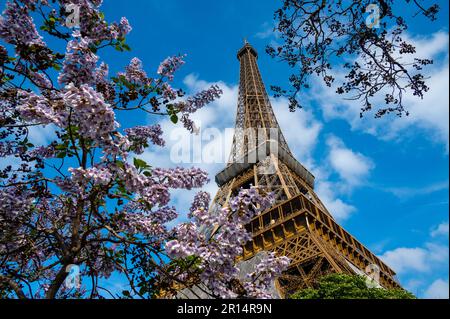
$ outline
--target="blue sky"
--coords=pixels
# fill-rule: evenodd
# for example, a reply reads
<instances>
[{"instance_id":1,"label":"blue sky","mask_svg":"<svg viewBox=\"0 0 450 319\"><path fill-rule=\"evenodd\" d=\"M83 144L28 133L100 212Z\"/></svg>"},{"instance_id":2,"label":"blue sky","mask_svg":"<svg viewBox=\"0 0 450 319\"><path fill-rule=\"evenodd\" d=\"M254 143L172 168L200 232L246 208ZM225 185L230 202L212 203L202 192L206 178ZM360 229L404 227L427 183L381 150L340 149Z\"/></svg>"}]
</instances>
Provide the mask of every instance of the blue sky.
<instances>
[{"instance_id":1,"label":"blue sky","mask_svg":"<svg viewBox=\"0 0 450 319\"><path fill-rule=\"evenodd\" d=\"M285 99L271 100L286 139L296 156L316 177L316 191L334 216L349 231L396 270L403 286L421 297L448 297L448 265L449 159L448 24L448 1L438 1L442 8L438 21L432 23L419 16L406 34L416 45L420 56L435 58L435 63L429 69L431 90L423 100L407 97L407 106L411 112L411 117L399 119L393 116L375 120L369 113L363 120L359 118L359 104L344 100L319 82L314 82L311 90L303 96L305 109L289 114ZM119 20L121 16L126 16L134 28L127 40L133 51L121 54L114 51L103 51L99 56L110 65L110 75L121 70L134 55L141 59L148 74L155 74L160 61L170 55L187 53L186 63L176 75L174 86L184 88L189 94L216 82L225 92L220 100L199 111L195 117L201 124L202 130L211 127L222 129L233 127L236 109L239 65L235 55L245 37L259 52L259 66L266 86L273 84L286 84L291 70L285 65L267 56L264 52L265 45L278 39L273 33L273 13L281 1L260 0L226 1L185 1L181 0L149 1L110 1L104 1L102 8L108 20ZM161 150L150 149L142 156L154 166L176 166L170 160L170 148L177 142L170 139L175 127L165 119L147 118L136 113L127 113L119 116L124 126L161 122L169 147ZM176 191L172 202L181 210L186 210L195 192ZM211 179L225 164L198 163L211 174ZM218 189L212 181L205 189L213 193ZM36 132L34 139L45 139L45 132ZM405 10L406 17L411 17L413 13Z\"/></svg>"}]
</instances>

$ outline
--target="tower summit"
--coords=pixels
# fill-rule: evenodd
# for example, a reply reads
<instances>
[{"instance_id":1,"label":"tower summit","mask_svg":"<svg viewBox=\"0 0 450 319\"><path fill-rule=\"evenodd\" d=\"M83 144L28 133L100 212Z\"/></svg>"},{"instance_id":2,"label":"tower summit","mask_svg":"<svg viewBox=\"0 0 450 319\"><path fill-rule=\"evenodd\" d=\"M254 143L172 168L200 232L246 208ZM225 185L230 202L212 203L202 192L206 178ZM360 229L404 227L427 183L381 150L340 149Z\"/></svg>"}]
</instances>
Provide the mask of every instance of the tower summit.
<instances>
[{"instance_id":1,"label":"tower summit","mask_svg":"<svg viewBox=\"0 0 450 319\"><path fill-rule=\"evenodd\" d=\"M273 193L275 197L274 205L270 209L255 217L245 226L252 235L252 240L245 245L242 260L250 260L260 251L273 251L282 256L288 256L291 260L290 268L277 280L277 290L281 296L285 296L302 288L311 287L318 277L331 273L368 274L382 286L388 288L400 286L395 279L395 272L340 226L334 219L314 191L314 176L294 158L284 137L275 116L257 65L258 52L245 40L244 46L237 52L237 57L240 62L240 78L235 131L230 157L226 167L216 175L216 182L220 187L214 199L211 211L226 206L230 198L238 193L241 188L255 187Z\"/></svg>"}]
</instances>

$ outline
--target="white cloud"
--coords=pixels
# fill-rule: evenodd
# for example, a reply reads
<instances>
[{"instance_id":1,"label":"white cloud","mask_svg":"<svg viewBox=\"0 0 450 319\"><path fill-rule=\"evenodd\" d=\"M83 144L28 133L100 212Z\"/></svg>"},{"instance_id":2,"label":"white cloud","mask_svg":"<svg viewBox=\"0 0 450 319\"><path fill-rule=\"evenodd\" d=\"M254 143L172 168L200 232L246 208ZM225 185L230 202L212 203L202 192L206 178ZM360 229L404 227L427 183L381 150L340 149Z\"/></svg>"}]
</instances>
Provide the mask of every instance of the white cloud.
<instances>
[{"instance_id":1,"label":"white cloud","mask_svg":"<svg viewBox=\"0 0 450 319\"><path fill-rule=\"evenodd\" d=\"M414 248L402 247L385 252L381 257L396 273L401 274L412 272L419 272L426 273L448 261L449 252L448 251L448 246L445 246L433 243L426 243L424 247L412 247Z\"/></svg>"},{"instance_id":2,"label":"white cloud","mask_svg":"<svg viewBox=\"0 0 450 319\"><path fill-rule=\"evenodd\" d=\"M423 280L417 279L414 278L414 279L409 280L405 283L403 287L410 292L417 296L420 288L425 284Z\"/></svg>"},{"instance_id":3,"label":"white cloud","mask_svg":"<svg viewBox=\"0 0 450 319\"><path fill-rule=\"evenodd\" d=\"M28 137L30 142L32 143L36 146L46 146L52 141L57 138L55 132L57 129L56 125L50 124L52 125L40 126L30 126L29 129L29 133Z\"/></svg>"},{"instance_id":4,"label":"white cloud","mask_svg":"<svg viewBox=\"0 0 450 319\"><path fill-rule=\"evenodd\" d=\"M390 140L401 141L419 133L434 142L444 145L447 153L449 148L449 91L448 32L438 32L426 37L411 37L405 34L405 39L411 41L416 47L418 53L413 56L435 59L435 64L426 67L424 73L429 76L427 83L430 88L425 94L423 99L404 93L404 103L411 116L399 118L392 114L376 120L372 114L366 114L365 118L360 118L361 101L344 100L344 96L335 93L335 88L327 88L322 81L316 78L309 99L318 103L326 120L342 119L348 122L353 130L361 131L373 135L382 140ZM343 83L345 73L335 73L336 83ZM377 95L374 103L384 104L383 95ZM407 62L406 58L402 57L403 61Z\"/></svg>"},{"instance_id":5,"label":"white cloud","mask_svg":"<svg viewBox=\"0 0 450 319\"><path fill-rule=\"evenodd\" d=\"M443 276L448 277L449 248L447 244L441 244L433 241L417 247L401 247L387 251L379 257L383 260L402 278L406 281L404 287L418 296L426 298L448 298L448 280L436 279ZM444 222L430 231L430 237L434 237L446 234L448 237L448 222Z\"/></svg>"},{"instance_id":6,"label":"white cloud","mask_svg":"<svg viewBox=\"0 0 450 319\"><path fill-rule=\"evenodd\" d=\"M335 218L339 221L343 221L349 218L351 214L355 212L356 208L351 205L346 203L340 199L336 197L336 192L332 183L325 181L321 181L317 183L315 191L321 200L333 216Z\"/></svg>"},{"instance_id":7,"label":"white cloud","mask_svg":"<svg viewBox=\"0 0 450 319\"><path fill-rule=\"evenodd\" d=\"M436 237L443 236L448 238L449 234L449 222L447 221L448 222L443 222L436 227L431 231L431 235L432 237Z\"/></svg>"},{"instance_id":8,"label":"white cloud","mask_svg":"<svg viewBox=\"0 0 450 319\"><path fill-rule=\"evenodd\" d=\"M50 144L56 137L55 131L57 127L53 125L48 125L44 126L30 126L28 129L28 138L29 142L33 144L35 147L42 146L46 146ZM22 162L19 157L12 156L7 156L1 159L0 164L0 170L4 169L8 166L11 166L14 170L18 169Z\"/></svg>"},{"instance_id":9,"label":"white cloud","mask_svg":"<svg viewBox=\"0 0 450 319\"><path fill-rule=\"evenodd\" d=\"M1 158L0 165L0 170L2 170L9 166L11 166L13 170L14 170L18 169L21 163L22 163L20 159L12 155L11 155L9 156L8 156Z\"/></svg>"},{"instance_id":10,"label":"white cloud","mask_svg":"<svg viewBox=\"0 0 450 319\"><path fill-rule=\"evenodd\" d=\"M398 273L401 273L409 270L420 271L428 271L428 266L426 260L427 253L424 249L420 248L397 248L390 251L385 252L381 257L384 261Z\"/></svg>"},{"instance_id":11,"label":"white cloud","mask_svg":"<svg viewBox=\"0 0 450 319\"><path fill-rule=\"evenodd\" d=\"M399 198L408 198L422 195L426 195L449 188L448 180L443 182L434 183L423 187L416 188L406 187L390 187L382 188L386 191L391 193Z\"/></svg>"},{"instance_id":12,"label":"white cloud","mask_svg":"<svg viewBox=\"0 0 450 319\"><path fill-rule=\"evenodd\" d=\"M356 152L346 147L342 140L334 136L330 136L327 140L327 144L330 149L328 158L333 169L339 174L340 178L346 182L350 188L363 183L370 172L370 170L374 168L374 165L371 159L358 152Z\"/></svg>"},{"instance_id":13,"label":"white cloud","mask_svg":"<svg viewBox=\"0 0 450 319\"><path fill-rule=\"evenodd\" d=\"M271 99L272 105L281 129L290 148L296 158L315 175L317 182L315 190L321 200L334 217L339 221L343 221L347 219L356 211L355 207L343 201L339 196L341 194L342 188L335 186L339 183L333 183L328 180L330 173L324 162L319 166L316 165L312 155L315 148L318 143L318 139L323 126L314 116L312 112L304 109L293 112L289 111L287 99L283 98ZM349 149L336 137L332 137L329 144L330 148L330 154L329 158L333 167L346 182L354 187L362 181L362 177L366 176L372 165L370 160L361 154L356 153Z\"/></svg>"},{"instance_id":14,"label":"white cloud","mask_svg":"<svg viewBox=\"0 0 450 319\"><path fill-rule=\"evenodd\" d=\"M448 299L449 297L449 284L448 280L438 279L437 279L427 288L424 294L424 297L428 299Z\"/></svg>"},{"instance_id":15,"label":"white cloud","mask_svg":"<svg viewBox=\"0 0 450 319\"><path fill-rule=\"evenodd\" d=\"M266 39L277 36L276 35L276 32L275 34L274 29L275 28L277 24L275 23L271 23L265 22L262 26L262 31L256 33L255 36L256 37L260 39Z\"/></svg>"},{"instance_id":16,"label":"white cloud","mask_svg":"<svg viewBox=\"0 0 450 319\"><path fill-rule=\"evenodd\" d=\"M320 132L322 128L322 123L315 119L315 118L311 111L307 111L303 109L295 112L290 112L288 107L289 103L286 98L279 98L270 100L280 127L287 142L291 150L299 161L306 165L312 162L312 153L317 143Z\"/></svg>"}]
</instances>

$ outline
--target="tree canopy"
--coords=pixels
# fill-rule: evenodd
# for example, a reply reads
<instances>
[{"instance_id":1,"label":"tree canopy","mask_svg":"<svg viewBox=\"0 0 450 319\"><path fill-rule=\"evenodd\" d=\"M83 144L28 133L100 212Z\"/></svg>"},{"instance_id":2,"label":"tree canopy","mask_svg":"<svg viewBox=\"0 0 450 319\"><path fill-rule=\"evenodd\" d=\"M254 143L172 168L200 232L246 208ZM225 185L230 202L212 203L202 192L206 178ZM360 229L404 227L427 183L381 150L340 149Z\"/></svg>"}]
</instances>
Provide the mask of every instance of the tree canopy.
<instances>
[{"instance_id":1,"label":"tree canopy","mask_svg":"<svg viewBox=\"0 0 450 319\"><path fill-rule=\"evenodd\" d=\"M291 299L415 299L415 296L406 290L399 288L390 289L376 288L372 288L367 285L365 277L356 275L338 274L330 274L320 278L314 287L300 290L290 296Z\"/></svg>"},{"instance_id":2,"label":"tree canopy","mask_svg":"<svg viewBox=\"0 0 450 319\"><path fill-rule=\"evenodd\" d=\"M433 2L423 6L422 1L410 0L395 1L395 6L393 0L334 1L284 0L281 8L276 11L274 17L276 25L274 29L278 36L274 44L267 46L266 50L269 55L287 63L294 71L289 80L291 88L287 89L277 85L271 86L276 96L285 96L289 99L291 111L302 107L299 95L311 86L313 75L318 77L329 87L337 81L336 93L344 95L346 99L361 101L361 115L374 109L376 118L391 113L401 116L409 114L404 102L404 94L411 94L421 99L429 89L426 83L426 66L433 63L429 57L416 56L416 48L407 34L408 25L415 19L423 18L432 21L436 20L439 12L439 6ZM416 13L411 17L405 15L405 7L411 8Z\"/></svg>"}]
</instances>

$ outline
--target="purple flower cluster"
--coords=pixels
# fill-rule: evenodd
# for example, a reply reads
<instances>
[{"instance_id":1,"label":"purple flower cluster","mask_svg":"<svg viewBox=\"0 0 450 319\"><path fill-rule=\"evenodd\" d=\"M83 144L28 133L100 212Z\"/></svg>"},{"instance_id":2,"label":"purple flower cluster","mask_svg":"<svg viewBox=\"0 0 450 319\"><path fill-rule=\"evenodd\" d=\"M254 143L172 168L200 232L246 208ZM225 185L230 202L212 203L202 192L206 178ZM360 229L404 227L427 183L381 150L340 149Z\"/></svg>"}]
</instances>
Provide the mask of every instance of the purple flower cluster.
<instances>
[{"instance_id":1,"label":"purple flower cluster","mask_svg":"<svg viewBox=\"0 0 450 319\"><path fill-rule=\"evenodd\" d=\"M32 70L29 74L30 79L40 88L41 92L45 90L45 89L49 89L52 88L52 84L48 77L42 73L38 72L33 72Z\"/></svg>"},{"instance_id":2,"label":"purple flower cluster","mask_svg":"<svg viewBox=\"0 0 450 319\"><path fill-rule=\"evenodd\" d=\"M97 83L101 83L105 81L106 81L107 78L109 73L109 67L106 63L102 62L101 62L99 67L96 68L94 72L94 82Z\"/></svg>"},{"instance_id":3,"label":"purple flower cluster","mask_svg":"<svg viewBox=\"0 0 450 319\"><path fill-rule=\"evenodd\" d=\"M106 63L102 62L99 67L96 68L94 72L94 80L95 86L97 91L101 93L106 101L113 103L116 95L116 92L114 86L108 79L109 70L109 66Z\"/></svg>"},{"instance_id":4,"label":"purple flower cluster","mask_svg":"<svg viewBox=\"0 0 450 319\"><path fill-rule=\"evenodd\" d=\"M33 197L28 192L24 192L20 189L16 187L9 187L5 188L0 188L0 225L10 219L14 219L18 217L26 212L32 208L33 201Z\"/></svg>"},{"instance_id":5,"label":"purple flower cluster","mask_svg":"<svg viewBox=\"0 0 450 319\"><path fill-rule=\"evenodd\" d=\"M163 206L155 211L147 212L130 207L126 207L123 212L125 213L124 217L120 222L122 229L134 234L142 234L148 236L156 236L164 238L167 234L167 230L164 224L177 218L178 214L174 207Z\"/></svg>"},{"instance_id":6,"label":"purple flower cluster","mask_svg":"<svg viewBox=\"0 0 450 319\"><path fill-rule=\"evenodd\" d=\"M209 181L208 174L204 171L200 169L195 167L188 169L178 167L174 169L155 168L152 173L154 177L158 179L161 182L165 184L170 188L174 188L178 189L180 188L189 190L193 188L197 188L202 186Z\"/></svg>"},{"instance_id":7,"label":"purple flower cluster","mask_svg":"<svg viewBox=\"0 0 450 319\"><path fill-rule=\"evenodd\" d=\"M180 110L182 115L180 119L186 129L192 133L196 131L196 127L195 124L189 116L193 113L207 104L212 102L216 99L220 97L223 92L217 85L212 85L210 88L202 91L189 98L185 101L181 101L173 104Z\"/></svg>"},{"instance_id":8,"label":"purple flower cluster","mask_svg":"<svg viewBox=\"0 0 450 319\"><path fill-rule=\"evenodd\" d=\"M211 198L209 193L208 192L200 191L195 196L190 208L190 213L191 215L196 211L201 209L206 210L208 209L210 201Z\"/></svg>"},{"instance_id":9,"label":"purple flower cluster","mask_svg":"<svg viewBox=\"0 0 450 319\"><path fill-rule=\"evenodd\" d=\"M110 183L112 179L113 175L111 173L107 168L103 167L93 167L85 169L80 167L78 168L69 168L68 170L72 175L72 181L81 185L85 185L90 182L95 185L106 185Z\"/></svg>"},{"instance_id":10,"label":"purple flower cluster","mask_svg":"<svg viewBox=\"0 0 450 319\"><path fill-rule=\"evenodd\" d=\"M128 156L128 152L131 147L131 143L126 136L124 136L118 132L114 132L113 137L114 135L114 139L103 145L102 151L104 155L101 160L106 161L107 157L115 158L120 157L125 160Z\"/></svg>"},{"instance_id":11,"label":"purple flower cluster","mask_svg":"<svg viewBox=\"0 0 450 319\"><path fill-rule=\"evenodd\" d=\"M116 174L122 176L122 178L125 182L125 186L128 191L133 193L142 194L147 186L151 185L150 184L149 178L139 173L137 169L132 165L127 163L123 163L125 164L122 172L120 168L112 168L116 170Z\"/></svg>"},{"instance_id":12,"label":"purple flower cluster","mask_svg":"<svg viewBox=\"0 0 450 319\"><path fill-rule=\"evenodd\" d=\"M146 73L143 69L142 61L136 57L134 57L130 62L128 66L126 66L125 71L125 73L119 73L119 75L124 75L127 81L138 84L139 85L145 85L150 83L151 81L148 77Z\"/></svg>"},{"instance_id":13,"label":"purple flower cluster","mask_svg":"<svg viewBox=\"0 0 450 319\"><path fill-rule=\"evenodd\" d=\"M201 91L190 97L186 101L178 103L177 105L181 111L188 113L193 113L204 106L212 102L216 99L220 97L223 92L217 85L212 85L211 87L205 90Z\"/></svg>"},{"instance_id":14,"label":"purple flower cluster","mask_svg":"<svg viewBox=\"0 0 450 319\"><path fill-rule=\"evenodd\" d=\"M160 76L166 77L171 81L172 81L174 77L174 73L185 63L184 59L186 55L179 55L177 56L167 57L159 66L157 72Z\"/></svg>"},{"instance_id":15,"label":"purple flower cluster","mask_svg":"<svg viewBox=\"0 0 450 319\"><path fill-rule=\"evenodd\" d=\"M57 112L54 107L56 102L54 103L42 95L38 95L33 92L23 91L19 91L19 104L17 108L22 118L25 120L33 123L34 122L45 124L53 123L59 126L61 126L65 116ZM61 111L64 111L64 106L60 106Z\"/></svg>"},{"instance_id":16,"label":"purple flower cluster","mask_svg":"<svg viewBox=\"0 0 450 319\"><path fill-rule=\"evenodd\" d=\"M0 18L0 37L6 42L13 45L25 45L29 46L35 44L43 46L44 44L42 38L38 33L35 25L31 16L29 15L27 7L21 7L15 0L14 2L8 1L6 4L6 8L3 12Z\"/></svg>"},{"instance_id":17,"label":"purple flower cluster","mask_svg":"<svg viewBox=\"0 0 450 319\"><path fill-rule=\"evenodd\" d=\"M239 271L235 264L236 258L242 254L242 247L251 237L243 226L253 216L268 208L273 201L273 196L269 195L265 196L260 195L254 187L248 190L241 190L237 196L230 202L230 208L224 208L216 214L212 214L203 208L195 210L192 214L192 221L176 227L176 239L166 243L166 252L172 258L183 258L195 255L200 261L199 269L201 269L200 280L209 290L213 296L223 298L234 298L240 295L230 287L231 282L238 280ZM287 259L269 255L269 259L262 261L255 271L255 278L262 276L264 280L258 281L254 280L253 284L246 282L243 286L246 290L246 295L253 297L268 297L268 281L285 269ZM204 193L197 198L197 202L204 202ZM210 236L206 230L213 231ZM266 267L274 267L269 269Z\"/></svg>"},{"instance_id":18,"label":"purple flower cluster","mask_svg":"<svg viewBox=\"0 0 450 319\"><path fill-rule=\"evenodd\" d=\"M177 97L177 91L174 89L166 82L161 85L162 93L163 97L168 100L171 101L176 99Z\"/></svg>"},{"instance_id":19,"label":"purple flower cluster","mask_svg":"<svg viewBox=\"0 0 450 319\"><path fill-rule=\"evenodd\" d=\"M92 41L85 37L82 37L79 31L75 31L73 34L74 39L70 41L67 45L65 59L63 63L63 68L58 78L58 83L65 85L72 83L77 86L84 84L92 84L94 81L95 77L94 77L98 56L93 53L89 47Z\"/></svg>"},{"instance_id":20,"label":"purple flower cluster","mask_svg":"<svg viewBox=\"0 0 450 319\"><path fill-rule=\"evenodd\" d=\"M120 21L119 28L121 36L124 36L131 32L132 28L127 19L128 18L122 17Z\"/></svg>"},{"instance_id":21,"label":"purple flower cluster","mask_svg":"<svg viewBox=\"0 0 450 319\"><path fill-rule=\"evenodd\" d=\"M102 18L100 11L96 8L100 6L102 1L98 0L94 1L90 0L77 0L76 3L80 8L80 32L94 41L98 42L115 40L124 38L132 29L128 21L124 16L118 25L116 22L108 23ZM69 2L73 3L76 1L71 1Z\"/></svg>"},{"instance_id":22,"label":"purple flower cluster","mask_svg":"<svg viewBox=\"0 0 450 319\"><path fill-rule=\"evenodd\" d=\"M162 138L162 131L161 126L159 124L151 126L138 126L131 128L125 129L126 136L130 142L133 150L137 155L143 153L144 149L147 145L149 139L154 145L164 146L165 142Z\"/></svg>"},{"instance_id":23,"label":"purple flower cluster","mask_svg":"<svg viewBox=\"0 0 450 319\"><path fill-rule=\"evenodd\" d=\"M273 279L277 277L284 271L287 269L290 263L290 259L285 256L277 257L274 252L268 252L266 256L256 265L255 270L251 273L247 274L247 281L245 281L243 285L247 292L252 296L258 298L267 299L274 298L269 292L269 288L273 283Z\"/></svg>"},{"instance_id":24,"label":"purple flower cluster","mask_svg":"<svg viewBox=\"0 0 450 319\"><path fill-rule=\"evenodd\" d=\"M115 114L109 104L105 102L102 95L86 84L76 87L72 82L65 87L65 93L57 99L50 99L32 92L20 91L20 104L17 108L23 119L27 121L45 124L53 123L62 128L66 128L69 124L74 125L78 125L80 133L85 137L89 138L101 144L111 140L110 134L119 126L115 121Z\"/></svg>"},{"instance_id":25,"label":"purple flower cluster","mask_svg":"<svg viewBox=\"0 0 450 319\"><path fill-rule=\"evenodd\" d=\"M119 126L115 119L115 114L109 104L104 101L103 96L88 85L84 84L80 87L77 87L70 83L65 89L63 100L68 107L73 110L71 115L67 117L67 122L70 118L73 124L77 124L79 127L80 134L93 140L101 144L111 140L110 134Z\"/></svg>"},{"instance_id":26,"label":"purple flower cluster","mask_svg":"<svg viewBox=\"0 0 450 319\"><path fill-rule=\"evenodd\" d=\"M29 152L29 155L33 157L46 158L50 158L54 157L55 153L55 150L53 146L52 145L50 146L39 146L35 148Z\"/></svg>"}]
</instances>

